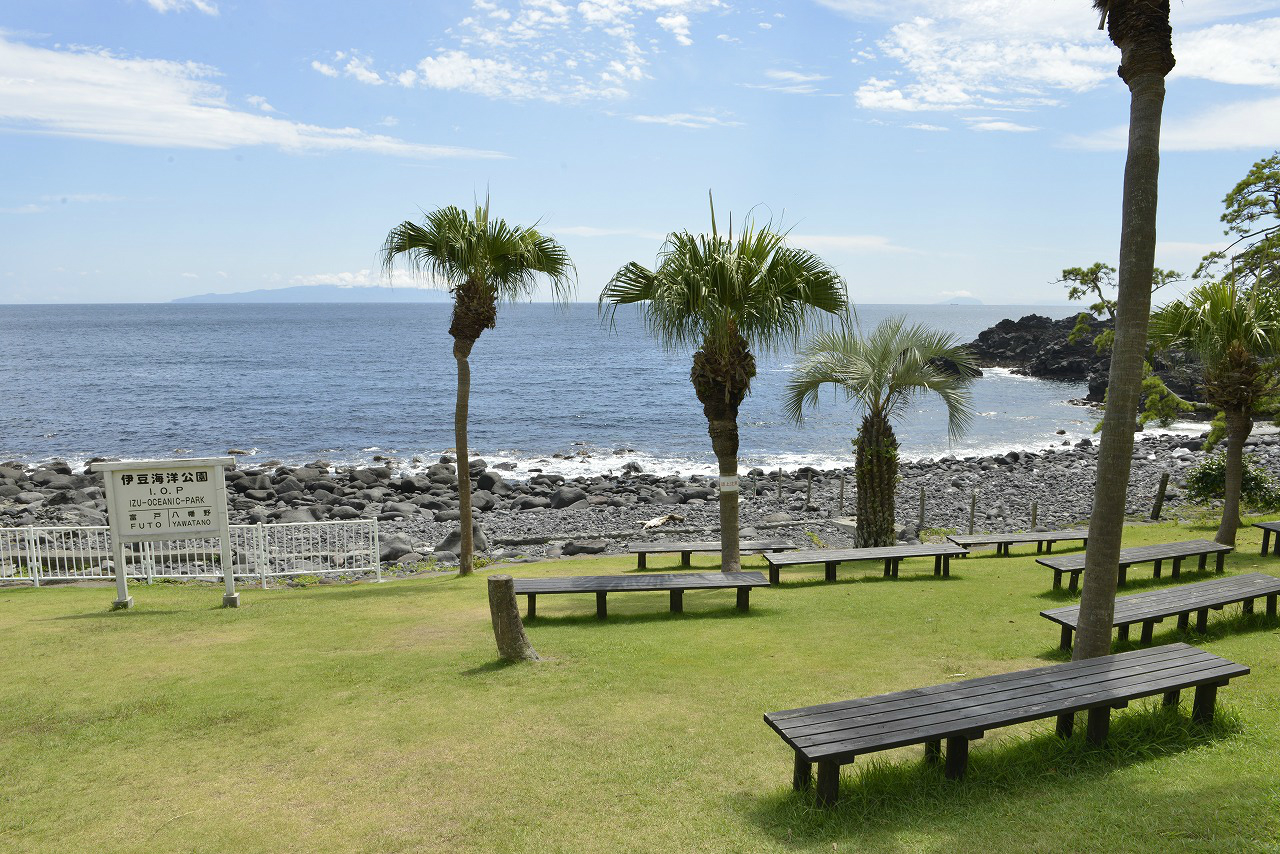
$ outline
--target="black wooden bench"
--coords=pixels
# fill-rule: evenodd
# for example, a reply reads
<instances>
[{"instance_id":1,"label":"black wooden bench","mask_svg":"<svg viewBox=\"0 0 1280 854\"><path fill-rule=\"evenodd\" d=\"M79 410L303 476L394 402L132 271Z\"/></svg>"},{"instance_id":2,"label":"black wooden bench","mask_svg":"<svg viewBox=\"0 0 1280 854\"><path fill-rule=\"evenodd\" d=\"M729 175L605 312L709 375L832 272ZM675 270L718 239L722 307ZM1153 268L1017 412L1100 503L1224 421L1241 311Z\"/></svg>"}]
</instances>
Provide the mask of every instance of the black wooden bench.
<instances>
[{"instance_id":1,"label":"black wooden bench","mask_svg":"<svg viewBox=\"0 0 1280 854\"><path fill-rule=\"evenodd\" d=\"M1108 734L1110 711L1144 697L1162 695L1165 706L1177 706L1182 689L1196 688L1192 716L1198 724L1212 721L1217 688L1250 672L1249 668L1181 643L894 693L765 714L764 719L794 751L793 787L799 791L810 786L813 762L818 763L817 802L827 808L837 801L840 769L860 755L923 743L925 762L936 763L942 758L942 741L946 741L945 775L950 779L961 779L967 768L969 743L991 729L1056 716L1059 736L1070 737L1077 712L1088 711L1087 738L1092 743L1102 743Z\"/></svg>"},{"instance_id":2,"label":"black wooden bench","mask_svg":"<svg viewBox=\"0 0 1280 854\"><path fill-rule=\"evenodd\" d=\"M952 543L846 549L822 549L790 552L783 554L766 554L765 558L769 565L770 584L778 584L780 567L823 564L825 568L825 581L836 581L836 568L840 563L870 560L883 560L883 575L887 578L898 578L898 564L903 558L922 557L934 557L934 576L949 577L950 557L967 555L968 551Z\"/></svg>"},{"instance_id":3,"label":"black wooden bench","mask_svg":"<svg viewBox=\"0 0 1280 854\"><path fill-rule=\"evenodd\" d=\"M1180 577L1182 561L1190 557L1199 557L1199 570L1205 571L1209 555L1217 555L1216 570L1219 574L1224 571L1224 557L1234 548L1205 540L1188 541L1127 548L1120 550L1118 584L1123 585L1127 580L1127 570L1132 564L1152 562L1154 578L1161 578L1163 560L1172 560L1172 578ZM1079 577L1085 568L1086 556L1085 552L1071 555L1049 558L1038 558L1036 562L1054 570L1053 589L1060 589L1063 573L1070 573L1069 591L1074 592L1078 591Z\"/></svg>"},{"instance_id":4,"label":"black wooden bench","mask_svg":"<svg viewBox=\"0 0 1280 854\"><path fill-rule=\"evenodd\" d=\"M1261 549L1261 556L1267 556L1272 534L1277 534L1275 545L1271 550L1271 554L1275 555L1280 552L1280 521L1263 522L1256 523L1252 526L1262 530L1263 534Z\"/></svg>"},{"instance_id":5,"label":"black wooden bench","mask_svg":"<svg viewBox=\"0 0 1280 854\"><path fill-rule=\"evenodd\" d=\"M1036 553L1052 553L1054 543L1066 541L1080 540L1083 546L1087 546L1088 532L1083 530L1063 530L1057 531L1032 532L999 534L995 533L962 535L948 535L946 539L960 546L971 549L975 546L992 545L996 546L996 555L1009 556L1010 545L1036 543Z\"/></svg>"},{"instance_id":6,"label":"black wooden bench","mask_svg":"<svg viewBox=\"0 0 1280 854\"><path fill-rule=\"evenodd\" d=\"M607 616L606 596L610 593L666 591L670 592L670 610L674 613L683 612L683 594L685 590L718 589L736 588L737 592L737 609L744 611L749 610L749 590L754 587L767 587L768 583L759 571L724 573L686 573L618 576L620 575L514 579L514 593L528 596L528 618L536 618L536 596L545 594L596 593L596 617L604 620Z\"/></svg>"},{"instance_id":7,"label":"black wooden bench","mask_svg":"<svg viewBox=\"0 0 1280 854\"><path fill-rule=\"evenodd\" d=\"M656 542L634 543L627 550L637 555L637 569L647 569L647 559L648 554L681 553L681 566L690 566L692 553L719 553L721 549L721 541L707 541L703 542ZM795 545L784 541L767 540L740 542L739 550L742 554L786 551L797 549Z\"/></svg>"},{"instance_id":8,"label":"black wooden bench","mask_svg":"<svg viewBox=\"0 0 1280 854\"><path fill-rule=\"evenodd\" d=\"M1264 574L1253 573L1136 594L1115 599L1113 626L1118 628L1119 641L1129 640L1130 625L1142 624L1141 643L1150 643L1155 624L1168 617L1178 616L1178 629L1187 630L1192 612L1197 615L1196 631L1206 632L1209 609L1220 610L1226 605L1240 602L1244 613L1253 614L1255 599L1266 596L1268 616L1275 617L1277 612L1277 596L1280 592L1280 578ZM1074 605L1041 611L1041 615L1061 626L1060 649L1071 649L1073 632L1077 630L1080 606Z\"/></svg>"}]
</instances>

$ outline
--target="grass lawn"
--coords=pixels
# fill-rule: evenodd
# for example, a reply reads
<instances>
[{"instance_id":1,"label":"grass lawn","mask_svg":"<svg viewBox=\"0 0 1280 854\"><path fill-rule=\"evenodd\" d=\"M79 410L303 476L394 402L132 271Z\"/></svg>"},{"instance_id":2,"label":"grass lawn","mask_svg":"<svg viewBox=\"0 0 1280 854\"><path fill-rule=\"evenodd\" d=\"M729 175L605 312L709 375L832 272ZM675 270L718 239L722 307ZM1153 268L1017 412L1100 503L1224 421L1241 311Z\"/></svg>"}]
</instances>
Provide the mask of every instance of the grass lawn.
<instances>
[{"instance_id":1,"label":"grass lawn","mask_svg":"<svg viewBox=\"0 0 1280 854\"><path fill-rule=\"evenodd\" d=\"M837 584L821 583L821 569L784 571L782 587L754 591L749 615L735 611L733 591L687 592L684 615L669 615L663 592L610 596L608 622L596 622L592 596L542 596L527 631L543 663L496 666L483 575L265 591L245 587L239 610L222 610L217 586L138 585L134 611L111 613L112 588L0 589L0 851L472 851L482 852L1057 851L1280 851L1280 626L1261 615L1245 619L1236 605L1212 616L1209 636L1190 640L1254 670L1219 693L1219 719L1209 731L1188 724L1190 691L1178 716L1159 711L1159 697L1114 714L1109 746L1090 750L1081 735L1059 744L1051 720L992 732L973 744L969 776L955 784L921 762L921 748L886 752L845 767L839 808L827 814L790 790L791 752L760 719L764 712L1059 662L1057 627L1037 613L1071 598L1049 592L1052 574L1018 546L1011 557L953 560L950 580L934 579L930 559L903 562L899 581L882 580L876 563L846 565ZM634 558L601 558L518 566L514 574L532 576L633 571ZM1213 526L1163 525L1128 528L1125 545L1213 536ZM1226 570L1280 572L1280 559L1258 557L1259 531L1246 528ZM1135 566L1127 593L1168 585ZM650 570L678 569L674 556L650 558ZM1168 620L1156 630L1157 643L1179 637ZM695 567L714 567L715 558L694 556Z\"/></svg>"}]
</instances>

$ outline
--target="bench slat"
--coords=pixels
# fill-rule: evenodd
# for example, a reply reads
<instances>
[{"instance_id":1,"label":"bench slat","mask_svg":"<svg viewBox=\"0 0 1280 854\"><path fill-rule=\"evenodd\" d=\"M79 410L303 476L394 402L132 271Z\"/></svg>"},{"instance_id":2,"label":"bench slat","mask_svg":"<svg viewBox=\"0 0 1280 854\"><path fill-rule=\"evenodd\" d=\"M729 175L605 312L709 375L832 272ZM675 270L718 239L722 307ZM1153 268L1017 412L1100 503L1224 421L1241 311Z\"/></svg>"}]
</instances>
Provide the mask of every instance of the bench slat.
<instances>
[{"instance_id":1,"label":"bench slat","mask_svg":"<svg viewBox=\"0 0 1280 854\"><path fill-rule=\"evenodd\" d=\"M1188 541L1127 548L1120 551L1118 563L1131 565L1136 563L1198 556L1204 554L1214 554L1232 552L1232 547L1205 540ZM1069 555L1037 558L1036 562L1053 569L1071 571L1082 569L1085 565L1086 556L1083 552Z\"/></svg>"},{"instance_id":2,"label":"bench slat","mask_svg":"<svg viewBox=\"0 0 1280 854\"><path fill-rule=\"evenodd\" d=\"M952 543L943 543L848 549L824 549L797 551L780 554L766 554L765 559L771 566L785 566L850 562L866 560L898 559L911 557L952 556L967 554L967 550Z\"/></svg>"},{"instance_id":3,"label":"bench slat","mask_svg":"<svg viewBox=\"0 0 1280 854\"><path fill-rule=\"evenodd\" d=\"M518 578L514 580L515 594L546 594L565 593L666 591L678 589L717 589L741 587L766 587L769 583L759 571L728 573L680 573L641 575L578 576L546 578Z\"/></svg>"},{"instance_id":4,"label":"bench slat","mask_svg":"<svg viewBox=\"0 0 1280 854\"><path fill-rule=\"evenodd\" d=\"M699 542L647 542L631 544L627 550L631 553L640 553L653 554L685 552L711 553L721 551L721 541L701 541ZM741 553L771 551L791 550L799 548L788 541L774 540L764 540L760 541L742 541L738 547Z\"/></svg>"},{"instance_id":5,"label":"bench slat","mask_svg":"<svg viewBox=\"0 0 1280 854\"><path fill-rule=\"evenodd\" d=\"M1047 542L1055 542L1082 539L1088 538L1088 530L1062 530L1058 531L1011 533L999 533L960 535L948 535L947 539L952 542L963 547L988 544L1021 544Z\"/></svg>"},{"instance_id":6,"label":"bench slat","mask_svg":"<svg viewBox=\"0 0 1280 854\"><path fill-rule=\"evenodd\" d=\"M1216 579L1116 598L1113 626L1129 625L1233 603L1245 598L1253 598L1280 593L1280 578L1259 573ZM1041 615L1058 624L1076 628L1078 624L1080 605L1074 605L1040 611Z\"/></svg>"}]
</instances>

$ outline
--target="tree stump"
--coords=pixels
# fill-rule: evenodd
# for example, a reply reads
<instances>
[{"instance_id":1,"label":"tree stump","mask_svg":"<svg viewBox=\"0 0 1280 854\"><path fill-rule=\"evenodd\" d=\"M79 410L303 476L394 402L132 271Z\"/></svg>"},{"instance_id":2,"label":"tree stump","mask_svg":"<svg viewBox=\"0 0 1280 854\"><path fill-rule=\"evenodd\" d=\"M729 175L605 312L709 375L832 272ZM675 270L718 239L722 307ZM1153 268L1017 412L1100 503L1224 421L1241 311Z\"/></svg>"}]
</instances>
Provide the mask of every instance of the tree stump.
<instances>
[{"instance_id":1,"label":"tree stump","mask_svg":"<svg viewBox=\"0 0 1280 854\"><path fill-rule=\"evenodd\" d=\"M518 609L512 576L504 574L489 575L487 580L490 609L493 628L500 658L507 661L537 661L539 657L532 647L526 635Z\"/></svg>"}]
</instances>

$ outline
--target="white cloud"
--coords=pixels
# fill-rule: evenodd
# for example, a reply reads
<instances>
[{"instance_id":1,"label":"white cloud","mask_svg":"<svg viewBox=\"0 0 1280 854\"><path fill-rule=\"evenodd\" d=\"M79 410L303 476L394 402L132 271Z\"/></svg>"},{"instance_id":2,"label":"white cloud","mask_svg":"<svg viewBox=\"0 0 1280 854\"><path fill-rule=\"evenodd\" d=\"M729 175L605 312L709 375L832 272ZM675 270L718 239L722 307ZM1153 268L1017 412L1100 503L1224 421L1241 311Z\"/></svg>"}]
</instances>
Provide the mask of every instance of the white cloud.
<instances>
[{"instance_id":1,"label":"white cloud","mask_svg":"<svg viewBox=\"0 0 1280 854\"><path fill-rule=\"evenodd\" d=\"M939 296L945 299L958 298L973 298L973 293L968 290L961 289L959 290L946 290L938 292L938 296Z\"/></svg>"},{"instance_id":2,"label":"white cloud","mask_svg":"<svg viewBox=\"0 0 1280 854\"><path fill-rule=\"evenodd\" d=\"M268 102L265 97L256 95L250 95L245 98L246 102L253 106L257 107L260 111L270 113L277 112L275 108Z\"/></svg>"},{"instance_id":3,"label":"white cloud","mask_svg":"<svg viewBox=\"0 0 1280 854\"><path fill-rule=\"evenodd\" d=\"M742 126L742 122L724 119L712 115L683 113L673 113L664 115L633 115L629 117L632 121L643 123L657 124L698 129L706 129L712 127L737 127Z\"/></svg>"},{"instance_id":4,"label":"white cloud","mask_svg":"<svg viewBox=\"0 0 1280 854\"><path fill-rule=\"evenodd\" d=\"M760 84L743 84L750 88L755 88L791 94L817 94L820 90L815 84L830 78L826 75L776 69L766 69L763 74L769 82Z\"/></svg>"},{"instance_id":5,"label":"white cloud","mask_svg":"<svg viewBox=\"0 0 1280 854\"><path fill-rule=\"evenodd\" d=\"M1177 63L1169 78L1189 77L1236 85L1280 86L1280 53L1275 49L1280 43L1280 17L1244 24L1221 24L1198 31L1175 35L1174 46Z\"/></svg>"},{"instance_id":6,"label":"white cloud","mask_svg":"<svg viewBox=\"0 0 1280 854\"><path fill-rule=\"evenodd\" d=\"M34 204L25 204L20 206L0 208L0 214L23 215L47 212L50 209L46 206Z\"/></svg>"},{"instance_id":7,"label":"white cloud","mask_svg":"<svg viewBox=\"0 0 1280 854\"><path fill-rule=\"evenodd\" d=\"M208 15L214 16L218 15L218 9L216 4L207 0L147 0L148 4L158 12L165 13L172 11L185 11L189 9L194 9Z\"/></svg>"},{"instance_id":8,"label":"white cloud","mask_svg":"<svg viewBox=\"0 0 1280 854\"><path fill-rule=\"evenodd\" d=\"M1165 117L1161 135L1161 151L1257 150L1267 153L1280 147L1280 97L1255 100L1238 101L1214 106L1192 116ZM1124 150L1127 145L1127 126L1118 126L1092 134L1071 139L1071 143L1082 148L1100 150Z\"/></svg>"},{"instance_id":9,"label":"white cloud","mask_svg":"<svg viewBox=\"0 0 1280 854\"><path fill-rule=\"evenodd\" d=\"M196 279L200 278L198 274L191 272L184 272L180 274L182 278Z\"/></svg>"},{"instance_id":10,"label":"white cloud","mask_svg":"<svg viewBox=\"0 0 1280 854\"><path fill-rule=\"evenodd\" d=\"M811 250L840 251L858 253L894 253L911 251L903 247L894 245L888 237L877 235L828 235L796 234L788 234L787 240L790 245Z\"/></svg>"},{"instance_id":11,"label":"white cloud","mask_svg":"<svg viewBox=\"0 0 1280 854\"><path fill-rule=\"evenodd\" d=\"M904 126L910 129L932 132L944 132L949 130L949 128L942 126L925 123L913 122Z\"/></svg>"},{"instance_id":12,"label":"white cloud","mask_svg":"<svg viewBox=\"0 0 1280 854\"><path fill-rule=\"evenodd\" d=\"M1003 120L998 120L987 117L968 119L970 130L982 132L1010 132L1017 133L1032 132L1038 130L1037 128Z\"/></svg>"},{"instance_id":13,"label":"white cloud","mask_svg":"<svg viewBox=\"0 0 1280 854\"><path fill-rule=\"evenodd\" d=\"M652 55L662 51L663 34L673 35L679 44L689 46L696 16L712 12L731 13L724 0L580 0L574 4L557 0L473 0L470 14L445 31L451 43L437 47L412 68L378 71L368 59L352 60L354 52L338 52L330 62L312 62L314 70L331 77L344 73L364 83L392 82L405 87L424 87L460 91L496 98L562 101L623 98L633 82L648 78Z\"/></svg>"},{"instance_id":14,"label":"white cloud","mask_svg":"<svg viewBox=\"0 0 1280 854\"><path fill-rule=\"evenodd\" d=\"M353 272L322 273L306 275L295 275L289 280L292 285L337 285L343 287L363 287L386 285L375 272L369 269L364 269Z\"/></svg>"},{"instance_id":15,"label":"white cloud","mask_svg":"<svg viewBox=\"0 0 1280 854\"><path fill-rule=\"evenodd\" d=\"M211 82L219 71L200 63L120 57L105 50L43 48L9 40L0 33L0 130L84 138L139 146L217 149L264 145L290 152L359 151L416 158L455 157L499 157L495 152L421 144L350 128L334 128L299 123L230 107L225 89Z\"/></svg>"}]
</instances>

